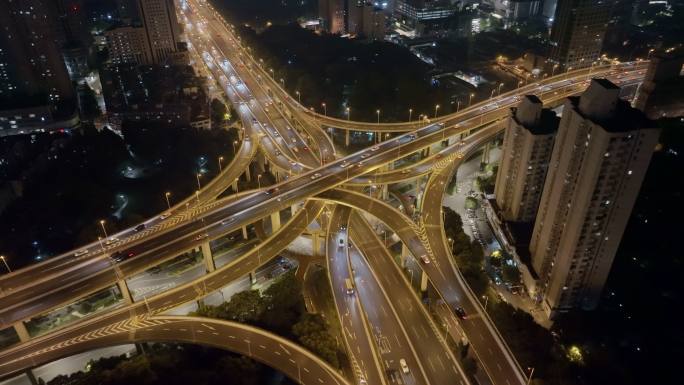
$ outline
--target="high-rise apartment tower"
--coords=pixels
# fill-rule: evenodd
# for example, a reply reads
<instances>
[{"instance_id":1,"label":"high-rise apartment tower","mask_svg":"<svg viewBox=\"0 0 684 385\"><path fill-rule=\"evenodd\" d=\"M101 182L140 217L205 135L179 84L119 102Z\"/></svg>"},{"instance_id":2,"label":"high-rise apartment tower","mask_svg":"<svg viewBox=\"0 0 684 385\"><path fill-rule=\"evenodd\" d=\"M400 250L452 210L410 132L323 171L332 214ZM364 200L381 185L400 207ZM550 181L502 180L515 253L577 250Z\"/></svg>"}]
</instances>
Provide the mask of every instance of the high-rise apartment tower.
<instances>
[{"instance_id":1,"label":"high-rise apartment tower","mask_svg":"<svg viewBox=\"0 0 684 385\"><path fill-rule=\"evenodd\" d=\"M536 215L552 150L559 119L553 111L543 108L542 102L535 95L529 95L524 97L517 108L512 108L508 120L508 125L505 132L502 158L497 176L495 191L497 206L501 209L503 220L517 222L533 222Z\"/></svg>"},{"instance_id":2,"label":"high-rise apartment tower","mask_svg":"<svg viewBox=\"0 0 684 385\"><path fill-rule=\"evenodd\" d=\"M575 308L590 310L596 307L658 139L659 131L643 113L619 98L620 89L606 79L593 79L586 91L579 97L569 98L565 103L548 170L530 245L532 265L539 278L537 293L548 316L552 318L558 313Z\"/></svg>"}]
</instances>

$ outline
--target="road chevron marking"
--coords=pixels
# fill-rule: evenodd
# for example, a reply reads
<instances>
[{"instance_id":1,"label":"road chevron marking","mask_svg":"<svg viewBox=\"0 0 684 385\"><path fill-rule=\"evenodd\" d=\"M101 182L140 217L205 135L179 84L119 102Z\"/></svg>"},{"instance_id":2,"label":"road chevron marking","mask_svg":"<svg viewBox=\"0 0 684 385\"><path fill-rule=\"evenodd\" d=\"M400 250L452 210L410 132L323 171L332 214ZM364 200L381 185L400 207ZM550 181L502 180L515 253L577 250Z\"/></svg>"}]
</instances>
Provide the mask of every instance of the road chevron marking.
<instances>
[{"instance_id":1,"label":"road chevron marking","mask_svg":"<svg viewBox=\"0 0 684 385\"><path fill-rule=\"evenodd\" d=\"M176 322L171 320L161 319L147 319L147 316L136 316L138 317L128 319L114 323L90 332L62 341L58 343L15 359L14 361L18 361L38 356L52 351L92 340L122 333L132 333L139 329L143 329L155 326Z\"/></svg>"}]
</instances>

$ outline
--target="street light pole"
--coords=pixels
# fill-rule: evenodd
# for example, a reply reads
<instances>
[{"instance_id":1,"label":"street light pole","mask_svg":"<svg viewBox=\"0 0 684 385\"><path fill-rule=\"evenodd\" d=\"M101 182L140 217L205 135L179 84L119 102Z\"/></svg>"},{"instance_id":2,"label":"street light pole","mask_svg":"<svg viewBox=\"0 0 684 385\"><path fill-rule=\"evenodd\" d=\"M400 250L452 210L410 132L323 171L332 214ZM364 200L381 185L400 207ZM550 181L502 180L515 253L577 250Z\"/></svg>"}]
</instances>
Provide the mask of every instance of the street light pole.
<instances>
[{"instance_id":1,"label":"street light pole","mask_svg":"<svg viewBox=\"0 0 684 385\"><path fill-rule=\"evenodd\" d=\"M535 368L533 366L532 368L528 368L530 371L530 373L527 379L526 385L529 385L531 382L532 377L534 373Z\"/></svg>"},{"instance_id":2,"label":"street light pole","mask_svg":"<svg viewBox=\"0 0 684 385\"><path fill-rule=\"evenodd\" d=\"M460 100L461 99L457 100L457 113L459 112L460 108Z\"/></svg>"},{"instance_id":3,"label":"street light pole","mask_svg":"<svg viewBox=\"0 0 684 385\"><path fill-rule=\"evenodd\" d=\"M201 190L201 186L200 179L201 174L199 173L197 173L196 176L198 188L198 190Z\"/></svg>"},{"instance_id":4,"label":"street light pole","mask_svg":"<svg viewBox=\"0 0 684 385\"><path fill-rule=\"evenodd\" d=\"M258 189L262 188L261 187L260 184L260 180L262 176L263 175L259 174L257 176L258 185Z\"/></svg>"},{"instance_id":5,"label":"street light pole","mask_svg":"<svg viewBox=\"0 0 684 385\"><path fill-rule=\"evenodd\" d=\"M12 271L8 264L4 255L0 256L0 258L3 262L5 266L9 273L13 272Z\"/></svg>"},{"instance_id":6,"label":"street light pole","mask_svg":"<svg viewBox=\"0 0 684 385\"><path fill-rule=\"evenodd\" d=\"M377 118L377 124L381 123L380 122L380 109L378 109L376 110Z\"/></svg>"},{"instance_id":7,"label":"street light pole","mask_svg":"<svg viewBox=\"0 0 684 385\"><path fill-rule=\"evenodd\" d=\"M222 172L222 164L223 156L219 156L218 161L219 168L219 172ZM234 146L236 142L234 140Z\"/></svg>"},{"instance_id":8,"label":"street light pole","mask_svg":"<svg viewBox=\"0 0 684 385\"><path fill-rule=\"evenodd\" d=\"M324 116L328 117L327 116L327 108L326 103L321 103L322 106L324 110Z\"/></svg>"},{"instance_id":9,"label":"street light pole","mask_svg":"<svg viewBox=\"0 0 684 385\"><path fill-rule=\"evenodd\" d=\"M168 209L171 209L169 198L169 197L171 194L170 192L166 192L165 195L165 197Z\"/></svg>"},{"instance_id":10,"label":"street light pole","mask_svg":"<svg viewBox=\"0 0 684 385\"><path fill-rule=\"evenodd\" d=\"M435 111L434 116L435 120L437 118L437 114L440 107L440 105L438 104L436 105L435 106Z\"/></svg>"},{"instance_id":11,"label":"street light pole","mask_svg":"<svg viewBox=\"0 0 684 385\"><path fill-rule=\"evenodd\" d=\"M474 93L471 93L469 98L469 102L468 107L470 107L472 103L472 98L474 97Z\"/></svg>"},{"instance_id":12,"label":"street light pole","mask_svg":"<svg viewBox=\"0 0 684 385\"><path fill-rule=\"evenodd\" d=\"M409 108L409 124L412 120L412 115L413 109L411 108Z\"/></svg>"},{"instance_id":13,"label":"street light pole","mask_svg":"<svg viewBox=\"0 0 684 385\"><path fill-rule=\"evenodd\" d=\"M350 121L350 107L348 107L346 108L347 120Z\"/></svg>"},{"instance_id":14,"label":"street light pole","mask_svg":"<svg viewBox=\"0 0 684 385\"><path fill-rule=\"evenodd\" d=\"M103 231L105 238L106 239L108 238L108 234L107 234L105 226L105 222L104 220L100 220L101 227Z\"/></svg>"},{"instance_id":15,"label":"street light pole","mask_svg":"<svg viewBox=\"0 0 684 385\"><path fill-rule=\"evenodd\" d=\"M298 103L301 104L301 93L299 91L295 91L296 94L298 98Z\"/></svg>"}]
</instances>

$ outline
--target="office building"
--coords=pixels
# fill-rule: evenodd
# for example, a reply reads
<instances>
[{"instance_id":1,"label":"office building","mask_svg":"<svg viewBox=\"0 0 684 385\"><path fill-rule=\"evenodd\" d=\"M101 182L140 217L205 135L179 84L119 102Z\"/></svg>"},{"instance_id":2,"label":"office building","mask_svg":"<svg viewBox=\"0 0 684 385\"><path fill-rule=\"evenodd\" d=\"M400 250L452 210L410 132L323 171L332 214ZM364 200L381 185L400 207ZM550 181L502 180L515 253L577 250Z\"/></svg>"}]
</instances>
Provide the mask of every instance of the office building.
<instances>
[{"instance_id":1,"label":"office building","mask_svg":"<svg viewBox=\"0 0 684 385\"><path fill-rule=\"evenodd\" d=\"M149 64L153 63L152 54L150 47L147 41L147 36L143 27L139 26L122 26L105 31L110 61L114 64Z\"/></svg>"},{"instance_id":2,"label":"office building","mask_svg":"<svg viewBox=\"0 0 684 385\"><path fill-rule=\"evenodd\" d=\"M457 3L446 0L397 0L395 4L394 13L394 17L398 25L398 32L409 37L432 36L447 36L450 26L450 18L455 14L459 7Z\"/></svg>"},{"instance_id":3,"label":"office building","mask_svg":"<svg viewBox=\"0 0 684 385\"><path fill-rule=\"evenodd\" d=\"M665 52L660 52L652 54L650 58L650 62L644 80L639 87L634 100L634 107L642 111L651 119L657 119L663 117L675 117L684 116L684 95L681 94L684 89L684 77L682 74L682 70L684 63L684 53L682 49Z\"/></svg>"},{"instance_id":4,"label":"office building","mask_svg":"<svg viewBox=\"0 0 684 385\"><path fill-rule=\"evenodd\" d=\"M502 158L497 176L495 191L496 202L505 221L520 222L533 222L536 215L557 129L559 120L554 112L549 109L543 109L543 103L535 96L529 95L524 97L517 108L512 108L508 120L508 124L504 137Z\"/></svg>"},{"instance_id":5,"label":"office building","mask_svg":"<svg viewBox=\"0 0 684 385\"><path fill-rule=\"evenodd\" d=\"M562 70L566 70L570 67L574 69L588 67L600 57L604 39L612 9L612 1L604 0L558 0L550 39L551 43L550 59L554 62L560 64Z\"/></svg>"},{"instance_id":6,"label":"office building","mask_svg":"<svg viewBox=\"0 0 684 385\"><path fill-rule=\"evenodd\" d=\"M596 307L658 139L659 132L641 111L633 108L625 101L619 99L619 88L605 79L593 79L583 95L566 99L547 174L530 244L531 262L538 277L537 294L546 313L551 319L561 312L577 308L590 310Z\"/></svg>"},{"instance_id":7,"label":"office building","mask_svg":"<svg viewBox=\"0 0 684 385\"><path fill-rule=\"evenodd\" d=\"M179 41L180 29L175 11L174 0L139 0L139 4L138 12L146 35L146 39L151 57L153 63L162 63L173 53L177 51Z\"/></svg>"},{"instance_id":8,"label":"office building","mask_svg":"<svg viewBox=\"0 0 684 385\"><path fill-rule=\"evenodd\" d=\"M555 15L556 6L558 1L559 0L543 0L542 12L542 16L551 23L553 22Z\"/></svg>"},{"instance_id":9,"label":"office building","mask_svg":"<svg viewBox=\"0 0 684 385\"><path fill-rule=\"evenodd\" d=\"M4 9L0 13L0 62L0 99L16 101L22 97L33 97L35 104L54 103L59 101L73 99L74 91L58 46L61 37L58 23L51 3L44 0L0 0L0 6Z\"/></svg>"},{"instance_id":10,"label":"office building","mask_svg":"<svg viewBox=\"0 0 684 385\"><path fill-rule=\"evenodd\" d=\"M542 10L542 0L489 0L483 3L491 7L493 11L492 15L497 18L502 19L507 25L511 23L528 19L535 17L541 14Z\"/></svg>"}]
</instances>

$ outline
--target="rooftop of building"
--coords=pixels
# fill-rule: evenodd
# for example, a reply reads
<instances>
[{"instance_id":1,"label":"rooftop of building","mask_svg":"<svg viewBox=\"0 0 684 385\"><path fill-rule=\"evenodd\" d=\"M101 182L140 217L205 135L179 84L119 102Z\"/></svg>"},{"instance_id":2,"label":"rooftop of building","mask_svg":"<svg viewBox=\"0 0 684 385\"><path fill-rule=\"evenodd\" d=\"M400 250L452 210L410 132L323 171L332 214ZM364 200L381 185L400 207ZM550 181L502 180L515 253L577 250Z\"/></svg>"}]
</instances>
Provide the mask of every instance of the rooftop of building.
<instances>
[{"instance_id":1,"label":"rooftop of building","mask_svg":"<svg viewBox=\"0 0 684 385\"><path fill-rule=\"evenodd\" d=\"M647 117L642 111L632 107L630 103L619 98L619 92L620 88L606 79L592 79L592 82L585 92L580 96L569 97L568 99L574 110L587 119L602 127L607 131L616 133L633 131L639 129L644 129L655 128L654 122ZM583 98L589 98L587 103L582 103Z\"/></svg>"},{"instance_id":2,"label":"rooftop of building","mask_svg":"<svg viewBox=\"0 0 684 385\"><path fill-rule=\"evenodd\" d=\"M513 117L517 122L528 130L532 135L547 135L555 132L558 128L560 119L552 109L543 108L543 103L536 95L525 95L522 102L520 103L519 107L512 108L513 113ZM540 109L539 118L536 124L527 124L518 119L517 114L519 108L527 108L539 111Z\"/></svg>"}]
</instances>

